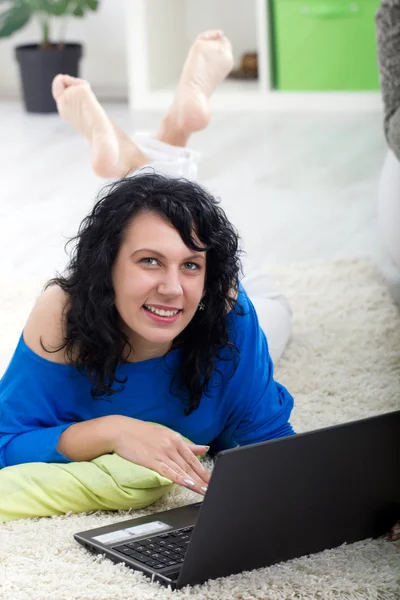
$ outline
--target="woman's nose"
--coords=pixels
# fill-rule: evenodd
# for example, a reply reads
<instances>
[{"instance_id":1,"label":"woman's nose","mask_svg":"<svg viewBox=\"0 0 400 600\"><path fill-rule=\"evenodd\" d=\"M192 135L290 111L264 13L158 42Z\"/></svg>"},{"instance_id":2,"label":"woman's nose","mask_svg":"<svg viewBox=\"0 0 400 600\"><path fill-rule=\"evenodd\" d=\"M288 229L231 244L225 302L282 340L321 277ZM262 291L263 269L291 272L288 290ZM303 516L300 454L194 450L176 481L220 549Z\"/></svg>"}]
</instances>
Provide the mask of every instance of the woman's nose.
<instances>
[{"instance_id":1,"label":"woman's nose","mask_svg":"<svg viewBox=\"0 0 400 600\"><path fill-rule=\"evenodd\" d=\"M178 296L182 295L183 291L180 279L180 274L172 271L168 271L165 275L160 282L158 288L159 293L165 295L174 296Z\"/></svg>"}]
</instances>

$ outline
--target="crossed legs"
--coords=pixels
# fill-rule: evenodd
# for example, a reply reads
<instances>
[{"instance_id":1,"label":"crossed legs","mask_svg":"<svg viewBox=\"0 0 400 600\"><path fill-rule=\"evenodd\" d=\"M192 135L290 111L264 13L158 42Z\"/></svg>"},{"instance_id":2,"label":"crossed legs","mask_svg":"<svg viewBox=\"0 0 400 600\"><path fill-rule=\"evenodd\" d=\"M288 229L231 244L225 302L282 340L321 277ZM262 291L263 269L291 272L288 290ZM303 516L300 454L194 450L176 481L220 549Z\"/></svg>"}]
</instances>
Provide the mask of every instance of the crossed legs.
<instances>
[{"instance_id":1,"label":"crossed legs","mask_svg":"<svg viewBox=\"0 0 400 600\"><path fill-rule=\"evenodd\" d=\"M185 147L191 134L206 127L210 119L209 99L214 89L226 76L232 68L233 62L231 44L221 31L217 30L203 33L197 37L190 50L183 68L172 105L163 117L157 137L159 141L174 146ZM149 163L149 159L122 130L112 123L97 100L88 83L84 80L64 75L57 75L53 82L53 94L61 117L86 137L91 145L91 155L93 170L100 176L108 178L121 177Z\"/></svg>"}]
</instances>

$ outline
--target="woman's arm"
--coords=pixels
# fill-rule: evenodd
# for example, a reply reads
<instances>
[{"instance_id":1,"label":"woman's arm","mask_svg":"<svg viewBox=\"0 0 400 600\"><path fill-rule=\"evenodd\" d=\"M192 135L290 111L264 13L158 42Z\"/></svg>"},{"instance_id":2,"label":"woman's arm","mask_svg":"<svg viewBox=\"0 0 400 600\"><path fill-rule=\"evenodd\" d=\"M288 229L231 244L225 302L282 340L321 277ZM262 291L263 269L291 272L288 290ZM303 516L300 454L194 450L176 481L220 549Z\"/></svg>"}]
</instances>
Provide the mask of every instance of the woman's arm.
<instances>
[{"instance_id":1,"label":"woman's arm","mask_svg":"<svg viewBox=\"0 0 400 600\"><path fill-rule=\"evenodd\" d=\"M389 145L400 161L400 0L381 0L381 4L376 16L378 60L384 108L384 129L387 141Z\"/></svg>"},{"instance_id":2,"label":"woman's arm","mask_svg":"<svg viewBox=\"0 0 400 600\"><path fill-rule=\"evenodd\" d=\"M75 461L90 461L98 457L112 452L118 417L115 415L111 415L73 424L63 431L59 439L57 447L57 451L70 460Z\"/></svg>"},{"instance_id":3,"label":"woman's arm","mask_svg":"<svg viewBox=\"0 0 400 600\"><path fill-rule=\"evenodd\" d=\"M91 387L89 380L72 365L67 364L63 350L49 355L43 348L39 340L49 349L59 347L63 341L63 316L67 299L56 289L49 289L36 303L8 368L0 383L0 467L36 462L50 462L90 461L102 455L114 452L125 459L154 470L178 484L204 494L210 476L196 456L207 452L207 447L188 443L177 433L163 426L118 414L117 403L108 405L111 413L102 417L88 409L88 401L95 405L90 393Z\"/></svg>"}]
</instances>

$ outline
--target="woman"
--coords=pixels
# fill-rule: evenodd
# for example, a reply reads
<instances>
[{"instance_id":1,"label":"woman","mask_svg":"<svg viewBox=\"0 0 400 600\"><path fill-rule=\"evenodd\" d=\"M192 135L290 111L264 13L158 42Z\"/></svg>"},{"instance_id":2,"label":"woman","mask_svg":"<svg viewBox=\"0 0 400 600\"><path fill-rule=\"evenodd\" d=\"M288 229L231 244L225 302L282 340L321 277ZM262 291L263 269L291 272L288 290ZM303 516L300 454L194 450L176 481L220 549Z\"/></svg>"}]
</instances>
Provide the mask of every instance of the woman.
<instances>
[{"instance_id":1,"label":"woman","mask_svg":"<svg viewBox=\"0 0 400 600\"><path fill-rule=\"evenodd\" d=\"M113 451L122 457L155 470L179 484L204 492L210 477L194 455L204 453L210 443L215 450L292 434L288 421L294 400L287 391L273 380L273 368L266 341L253 306L239 282L238 235L215 200L199 186L186 180L145 173L116 182L83 222L78 233L76 249L65 276L52 280L31 313L13 358L1 382L0 445L1 467L26 462L57 462L89 460ZM193 446L159 424L165 425L195 442Z\"/></svg>"},{"instance_id":2,"label":"woman","mask_svg":"<svg viewBox=\"0 0 400 600\"><path fill-rule=\"evenodd\" d=\"M273 379L273 366L266 339L253 305L240 281L239 236L214 198L191 180L169 175L195 175L195 155L183 147L192 132L206 126L209 117L207 101L210 94L229 66L229 44L219 31L199 37L189 54L172 108L164 118L158 139L144 138L140 148L110 123L86 83L59 75L53 89L60 114L90 139L94 167L101 175L118 177L150 162L154 167L113 183L82 223L76 238L76 247L65 274L50 281L31 313L10 364L0 384L0 467L29 462L61 462L90 460L109 451L161 473L176 483L205 494L210 475L196 457L210 446L215 450L293 434L289 419L293 403L291 395ZM289 314L276 291L264 298ZM169 176L154 172L162 163ZM183 442L180 433L194 443Z\"/></svg>"},{"instance_id":3,"label":"woman","mask_svg":"<svg viewBox=\"0 0 400 600\"><path fill-rule=\"evenodd\" d=\"M182 72L172 105L163 117L157 134L153 136L148 133L136 133L132 139L110 120L96 98L86 81L59 74L53 82L53 94L61 117L89 140L93 170L99 175L106 178L119 178L149 165L154 169L171 177L180 176L196 180L200 155L186 147L191 135L207 127L210 119L209 99L216 86L226 77L233 65L231 44L220 30L200 34L191 47ZM274 282L251 265L249 260L245 260L243 284L255 307L262 327L267 336L272 359L276 363L282 355L290 337L291 327L291 310L288 302Z\"/></svg>"}]
</instances>

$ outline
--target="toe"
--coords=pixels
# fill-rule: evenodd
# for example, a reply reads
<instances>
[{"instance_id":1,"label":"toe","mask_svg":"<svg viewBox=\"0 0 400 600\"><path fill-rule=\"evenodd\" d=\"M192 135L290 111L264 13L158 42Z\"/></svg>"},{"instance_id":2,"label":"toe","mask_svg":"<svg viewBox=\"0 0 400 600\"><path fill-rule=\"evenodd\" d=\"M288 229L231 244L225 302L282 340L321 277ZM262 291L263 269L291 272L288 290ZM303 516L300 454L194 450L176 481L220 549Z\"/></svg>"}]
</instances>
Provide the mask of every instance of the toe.
<instances>
[{"instance_id":1,"label":"toe","mask_svg":"<svg viewBox=\"0 0 400 600\"><path fill-rule=\"evenodd\" d=\"M205 40L214 40L221 39L225 36L224 35L223 31L218 29L219 30L211 30L204 32L198 36L198 39Z\"/></svg>"},{"instance_id":2,"label":"toe","mask_svg":"<svg viewBox=\"0 0 400 600\"><path fill-rule=\"evenodd\" d=\"M53 98L57 101L58 99L64 91L66 86L64 78L65 78L65 76L61 74L57 74L54 78L52 82L52 92Z\"/></svg>"},{"instance_id":3,"label":"toe","mask_svg":"<svg viewBox=\"0 0 400 600\"><path fill-rule=\"evenodd\" d=\"M70 87L81 86L83 85L90 88L90 84L86 80L67 75L62 74L58 74L53 80L52 85L52 91L53 97L57 102L65 90Z\"/></svg>"},{"instance_id":4,"label":"toe","mask_svg":"<svg viewBox=\"0 0 400 600\"><path fill-rule=\"evenodd\" d=\"M90 85L86 80L68 75L66 75L64 76L66 85L69 86L79 85L83 84Z\"/></svg>"}]
</instances>

